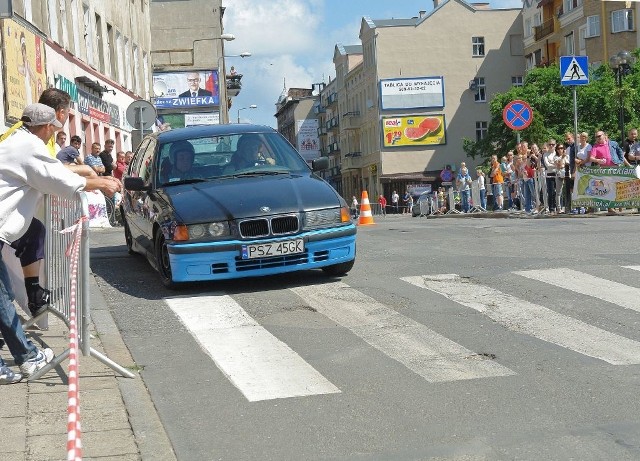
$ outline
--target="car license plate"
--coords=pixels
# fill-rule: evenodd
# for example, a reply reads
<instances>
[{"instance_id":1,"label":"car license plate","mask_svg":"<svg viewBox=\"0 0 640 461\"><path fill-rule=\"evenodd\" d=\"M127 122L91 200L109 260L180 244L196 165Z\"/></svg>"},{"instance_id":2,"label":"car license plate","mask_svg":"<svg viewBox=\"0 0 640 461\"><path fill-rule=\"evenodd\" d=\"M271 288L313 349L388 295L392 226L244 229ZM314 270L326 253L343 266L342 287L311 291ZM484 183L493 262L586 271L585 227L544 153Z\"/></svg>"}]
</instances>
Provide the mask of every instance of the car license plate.
<instances>
[{"instance_id":1,"label":"car license plate","mask_svg":"<svg viewBox=\"0 0 640 461\"><path fill-rule=\"evenodd\" d=\"M280 256L300 253L304 252L304 239L297 239L295 240L289 240L259 244L242 245L242 259L266 258L267 257Z\"/></svg>"}]
</instances>

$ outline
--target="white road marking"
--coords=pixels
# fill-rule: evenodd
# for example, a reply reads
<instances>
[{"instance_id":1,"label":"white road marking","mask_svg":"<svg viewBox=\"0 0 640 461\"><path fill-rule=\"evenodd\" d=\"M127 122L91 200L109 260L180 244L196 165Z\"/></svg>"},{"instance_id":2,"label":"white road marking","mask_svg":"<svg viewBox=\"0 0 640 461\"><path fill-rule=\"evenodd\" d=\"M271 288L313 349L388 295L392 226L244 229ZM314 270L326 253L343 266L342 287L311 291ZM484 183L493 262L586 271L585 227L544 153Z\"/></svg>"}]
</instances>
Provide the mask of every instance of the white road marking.
<instances>
[{"instance_id":1,"label":"white road marking","mask_svg":"<svg viewBox=\"0 0 640 461\"><path fill-rule=\"evenodd\" d=\"M640 271L640 266L622 266L625 268L634 270L639 271Z\"/></svg>"},{"instance_id":2,"label":"white road marking","mask_svg":"<svg viewBox=\"0 0 640 461\"><path fill-rule=\"evenodd\" d=\"M625 308L640 312L640 288L633 287L574 270L563 268L558 268L554 269L536 270L513 272L516 274L528 278L536 280L592 297L621 306Z\"/></svg>"},{"instance_id":3,"label":"white road marking","mask_svg":"<svg viewBox=\"0 0 640 461\"><path fill-rule=\"evenodd\" d=\"M440 335L421 324L400 314L358 291L341 282L320 285L292 288L291 290L303 299L307 304L335 322L348 329L369 344L389 357L397 361L430 382L442 382L513 375L513 371L493 361L484 359L479 355Z\"/></svg>"},{"instance_id":4,"label":"white road marking","mask_svg":"<svg viewBox=\"0 0 640 461\"><path fill-rule=\"evenodd\" d=\"M250 402L273 399L321 394L340 393L339 389L326 379L295 352L261 326L228 295L212 295L189 298L167 298L167 303L214 361L219 368Z\"/></svg>"},{"instance_id":5,"label":"white road marking","mask_svg":"<svg viewBox=\"0 0 640 461\"><path fill-rule=\"evenodd\" d=\"M546 308L504 293L495 289L471 282L454 274L441 274L443 275L407 277L401 279L421 288L425 288L442 295L460 304L483 313L496 322L511 330L538 338L575 351L588 356L600 359L615 365L640 364L640 343L604 330Z\"/></svg>"}]
</instances>

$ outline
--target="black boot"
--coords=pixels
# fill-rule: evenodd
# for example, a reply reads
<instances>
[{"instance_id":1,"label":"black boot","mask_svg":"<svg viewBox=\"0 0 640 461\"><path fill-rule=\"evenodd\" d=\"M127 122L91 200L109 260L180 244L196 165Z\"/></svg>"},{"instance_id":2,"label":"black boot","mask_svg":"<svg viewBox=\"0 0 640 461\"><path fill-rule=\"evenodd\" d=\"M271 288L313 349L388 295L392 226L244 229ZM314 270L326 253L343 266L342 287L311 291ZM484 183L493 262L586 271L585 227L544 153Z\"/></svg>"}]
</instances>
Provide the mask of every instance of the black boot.
<instances>
[{"instance_id":1,"label":"black boot","mask_svg":"<svg viewBox=\"0 0 640 461\"><path fill-rule=\"evenodd\" d=\"M50 290L43 288L38 285L37 289L33 290L28 293L28 307L32 315L32 317L36 317L43 313L48 309L50 302Z\"/></svg>"}]
</instances>

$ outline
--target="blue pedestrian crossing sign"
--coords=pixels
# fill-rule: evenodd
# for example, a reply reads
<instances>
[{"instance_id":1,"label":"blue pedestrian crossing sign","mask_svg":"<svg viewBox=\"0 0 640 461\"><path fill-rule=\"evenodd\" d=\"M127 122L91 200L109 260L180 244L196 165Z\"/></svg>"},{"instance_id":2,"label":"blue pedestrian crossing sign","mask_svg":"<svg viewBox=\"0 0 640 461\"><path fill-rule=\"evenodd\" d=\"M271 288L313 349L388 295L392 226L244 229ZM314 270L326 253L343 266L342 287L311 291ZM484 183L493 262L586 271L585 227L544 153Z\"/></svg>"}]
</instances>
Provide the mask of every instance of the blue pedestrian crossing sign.
<instances>
[{"instance_id":1,"label":"blue pedestrian crossing sign","mask_svg":"<svg viewBox=\"0 0 640 461\"><path fill-rule=\"evenodd\" d=\"M560 56L560 69L561 85L565 86L576 85L585 85L589 83L588 70L588 56Z\"/></svg>"}]
</instances>

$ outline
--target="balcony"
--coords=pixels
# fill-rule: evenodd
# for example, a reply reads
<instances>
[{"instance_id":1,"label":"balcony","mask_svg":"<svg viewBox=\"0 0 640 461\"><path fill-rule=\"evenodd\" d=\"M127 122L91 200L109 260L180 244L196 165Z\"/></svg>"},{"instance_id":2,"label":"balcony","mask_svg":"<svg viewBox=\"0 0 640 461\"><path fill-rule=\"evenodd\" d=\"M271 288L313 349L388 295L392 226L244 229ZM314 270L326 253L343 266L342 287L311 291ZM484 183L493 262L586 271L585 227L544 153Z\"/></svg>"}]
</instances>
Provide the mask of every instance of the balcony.
<instances>
[{"instance_id":1,"label":"balcony","mask_svg":"<svg viewBox=\"0 0 640 461\"><path fill-rule=\"evenodd\" d=\"M327 130L323 123L322 125L318 127L317 132L318 136L322 136L327 134Z\"/></svg>"},{"instance_id":2,"label":"balcony","mask_svg":"<svg viewBox=\"0 0 640 461\"><path fill-rule=\"evenodd\" d=\"M316 115L327 112L326 111L326 108L323 106L319 104L317 104L313 106L313 111Z\"/></svg>"},{"instance_id":3,"label":"balcony","mask_svg":"<svg viewBox=\"0 0 640 461\"><path fill-rule=\"evenodd\" d=\"M554 19L552 18L539 25L534 27L535 35L535 40L538 41L545 37L546 37L554 32Z\"/></svg>"},{"instance_id":4,"label":"balcony","mask_svg":"<svg viewBox=\"0 0 640 461\"><path fill-rule=\"evenodd\" d=\"M241 85L242 74L236 74L232 75L226 75L226 79L227 97L234 97L238 95L241 89L242 83Z\"/></svg>"},{"instance_id":5,"label":"balcony","mask_svg":"<svg viewBox=\"0 0 640 461\"><path fill-rule=\"evenodd\" d=\"M340 148L338 143L339 142L335 141L334 142L328 145L329 154L340 152Z\"/></svg>"},{"instance_id":6,"label":"balcony","mask_svg":"<svg viewBox=\"0 0 640 461\"><path fill-rule=\"evenodd\" d=\"M337 102L338 98L338 97L337 93L334 92L329 95L327 99L327 106L330 106Z\"/></svg>"},{"instance_id":7,"label":"balcony","mask_svg":"<svg viewBox=\"0 0 640 461\"><path fill-rule=\"evenodd\" d=\"M326 126L327 131L337 129L339 125L339 119L336 115L335 117L333 117L325 123L325 128Z\"/></svg>"},{"instance_id":8,"label":"balcony","mask_svg":"<svg viewBox=\"0 0 640 461\"><path fill-rule=\"evenodd\" d=\"M357 169L362 168L362 153L358 151L350 152L346 154L342 160L341 166L342 170Z\"/></svg>"},{"instance_id":9,"label":"balcony","mask_svg":"<svg viewBox=\"0 0 640 461\"><path fill-rule=\"evenodd\" d=\"M362 121L362 117L360 115L360 111L352 111L346 113L342 115L342 128L346 130L351 130L360 129Z\"/></svg>"}]
</instances>

